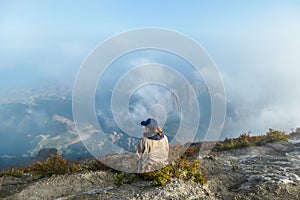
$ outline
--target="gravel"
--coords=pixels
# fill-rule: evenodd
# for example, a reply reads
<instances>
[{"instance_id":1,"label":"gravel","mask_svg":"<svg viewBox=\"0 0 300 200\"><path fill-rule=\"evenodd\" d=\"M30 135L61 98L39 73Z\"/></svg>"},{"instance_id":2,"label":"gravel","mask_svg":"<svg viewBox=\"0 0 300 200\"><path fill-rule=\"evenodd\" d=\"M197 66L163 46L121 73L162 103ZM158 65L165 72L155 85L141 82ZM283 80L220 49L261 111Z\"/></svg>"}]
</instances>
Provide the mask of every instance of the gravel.
<instances>
[{"instance_id":1,"label":"gravel","mask_svg":"<svg viewBox=\"0 0 300 200\"><path fill-rule=\"evenodd\" d=\"M46 199L67 200L92 199L108 199L112 200L127 199L139 200L180 199L208 199L212 200L217 199L279 199L300 199L300 181L299 156L298 152L300 143L277 142L278 143L257 147L253 147L234 150L217 153L216 159L202 159L201 162L207 171L208 184L202 186L192 182L188 183L175 179L164 187L153 187L150 182L138 178L131 184L126 184L119 186L115 185L113 178L114 173L108 170L76 173L69 175L54 176L53 177L30 181L24 178L19 179L6 176L0 178L0 193L4 199L11 200L25 199L34 200ZM291 154L294 158L290 159Z\"/></svg>"}]
</instances>

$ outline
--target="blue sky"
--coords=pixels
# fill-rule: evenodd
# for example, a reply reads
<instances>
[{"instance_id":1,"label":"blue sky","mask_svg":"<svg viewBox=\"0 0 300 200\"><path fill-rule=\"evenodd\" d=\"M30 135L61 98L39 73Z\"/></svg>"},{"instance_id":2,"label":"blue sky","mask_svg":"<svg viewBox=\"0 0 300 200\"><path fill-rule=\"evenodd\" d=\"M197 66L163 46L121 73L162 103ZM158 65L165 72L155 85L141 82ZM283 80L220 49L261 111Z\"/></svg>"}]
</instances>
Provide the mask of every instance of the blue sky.
<instances>
[{"instance_id":1,"label":"blue sky","mask_svg":"<svg viewBox=\"0 0 300 200\"><path fill-rule=\"evenodd\" d=\"M294 1L168 1L57 1L25 1L1 0L0 5L0 89L3 90L37 82L48 78L60 80L72 83L81 63L95 46L112 35L131 29L145 27L159 27L176 30L193 38L205 48L216 64L224 80L228 98L238 109L243 120L240 125L234 125L238 131L247 131L255 126L260 131L271 127L288 129L300 125L300 106L297 100L300 96L297 88L300 77L300 63L299 59L300 45L300 1Z\"/></svg>"}]
</instances>

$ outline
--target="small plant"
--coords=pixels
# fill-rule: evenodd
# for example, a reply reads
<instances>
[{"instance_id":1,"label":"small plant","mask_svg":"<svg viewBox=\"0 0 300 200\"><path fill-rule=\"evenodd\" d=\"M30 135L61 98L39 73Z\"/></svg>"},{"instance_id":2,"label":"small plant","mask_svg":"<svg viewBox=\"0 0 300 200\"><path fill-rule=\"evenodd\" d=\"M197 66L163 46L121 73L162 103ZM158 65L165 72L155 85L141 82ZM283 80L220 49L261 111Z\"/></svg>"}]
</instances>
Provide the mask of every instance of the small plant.
<instances>
[{"instance_id":1,"label":"small plant","mask_svg":"<svg viewBox=\"0 0 300 200\"><path fill-rule=\"evenodd\" d=\"M210 152L203 158L210 160L215 161L217 157L217 154L214 152Z\"/></svg>"},{"instance_id":2,"label":"small plant","mask_svg":"<svg viewBox=\"0 0 300 200\"><path fill-rule=\"evenodd\" d=\"M232 171L237 171L241 169L241 166L239 165L237 165L236 161L230 161L230 163L232 166Z\"/></svg>"},{"instance_id":3,"label":"small plant","mask_svg":"<svg viewBox=\"0 0 300 200\"><path fill-rule=\"evenodd\" d=\"M6 175L16 177L22 177L24 173L24 169L16 169L13 167L9 168L11 169L7 169L0 172L0 177Z\"/></svg>"},{"instance_id":4,"label":"small plant","mask_svg":"<svg viewBox=\"0 0 300 200\"><path fill-rule=\"evenodd\" d=\"M241 166L239 165L233 165L232 168L233 171L237 171L241 169Z\"/></svg>"},{"instance_id":5,"label":"small plant","mask_svg":"<svg viewBox=\"0 0 300 200\"><path fill-rule=\"evenodd\" d=\"M269 133L268 131L264 137L265 142L267 143L277 141L288 141L288 140L290 136L286 134L283 132L277 130L269 129Z\"/></svg>"},{"instance_id":6,"label":"small plant","mask_svg":"<svg viewBox=\"0 0 300 200\"><path fill-rule=\"evenodd\" d=\"M32 172L43 177L48 177L53 175L57 175L75 172L79 170L76 164L72 164L68 162L68 160L57 154L55 155L53 155L44 162L40 162L40 161L37 162L33 165L27 169L27 170Z\"/></svg>"},{"instance_id":7,"label":"small plant","mask_svg":"<svg viewBox=\"0 0 300 200\"><path fill-rule=\"evenodd\" d=\"M125 177L125 173L123 172L119 173L115 173L114 176L114 180L116 185L129 184L130 184L135 180L136 176L135 174L130 174L129 178L127 178Z\"/></svg>"},{"instance_id":8,"label":"small plant","mask_svg":"<svg viewBox=\"0 0 300 200\"><path fill-rule=\"evenodd\" d=\"M173 179L171 178L174 177L175 173L170 165L164 167L159 170L157 170L155 171L142 173L142 177L146 180L150 180L152 181L152 185L157 186L164 186Z\"/></svg>"},{"instance_id":9,"label":"small plant","mask_svg":"<svg viewBox=\"0 0 300 200\"><path fill-rule=\"evenodd\" d=\"M171 161L169 165L161 168L162 169L150 172L143 173L142 175L145 180L152 180L152 184L155 186L164 186L169 182L173 180L173 178L177 178L186 181L193 181L197 183L202 184L206 183L207 181L203 174L204 170L204 168L200 167L200 161L198 160L190 161L183 157L182 157L174 161Z\"/></svg>"}]
</instances>

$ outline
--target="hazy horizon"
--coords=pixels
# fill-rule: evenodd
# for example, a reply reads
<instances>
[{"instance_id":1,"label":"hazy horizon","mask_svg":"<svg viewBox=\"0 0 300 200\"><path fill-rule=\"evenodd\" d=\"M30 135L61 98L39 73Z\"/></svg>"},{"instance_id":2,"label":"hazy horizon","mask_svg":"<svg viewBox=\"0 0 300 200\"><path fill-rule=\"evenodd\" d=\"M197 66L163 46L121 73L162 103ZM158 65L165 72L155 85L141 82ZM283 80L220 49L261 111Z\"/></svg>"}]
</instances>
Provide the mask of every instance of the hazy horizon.
<instances>
[{"instance_id":1,"label":"hazy horizon","mask_svg":"<svg viewBox=\"0 0 300 200\"><path fill-rule=\"evenodd\" d=\"M241 2L231 1L208 2L196 1L183 2L165 1L90 1L83 3L71 1L23 1L5 0L0 2L0 108L14 99L33 98L33 93L60 95L61 90L67 90L71 94L78 70L91 51L98 45L110 37L125 31L146 27L154 27L177 31L191 38L204 48L215 64L223 80L227 99L227 116L223 136L230 137L235 137L242 133L250 131L254 134L261 134L267 132L269 128L287 131L300 126L300 93L297 86L300 79L300 1L245 1ZM111 90L116 80L133 66L156 62L171 66L180 65L175 67L192 81L199 80L190 68L182 68L186 65L177 58L167 58L158 52L146 52L124 59L120 58L112 68L107 71L104 80L109 80L106 85L102 86L102 90ZM1 132L0 137L4 143L8 138L4 130L16 130L13 135L23 128L24 123L32 123L29 118L14 125L13 118L16 113L3 112L0 115L1 120L0 125ZM42 90L43 83L56 86L51 92ZM164 96L160 93L148 101L156 102ZM64 116L65 129L70 128L67 124L71 118ZM205 85L198 85L200 93L206 90ZM23 88L32 89L27 94ZM167 105L169 96L163 102ZM33 119L43 116L39 113ZM124 67L119 67L121 60ZM135 113L135 118L142 116ZM12 140L8 140L12 143L10 147L14 147ZM141 96L145 93L141 92L137 94ZM161 72L156 72L159 77ZM52 115L57 113L48 112Z\"/></svg>"}]
</instances>

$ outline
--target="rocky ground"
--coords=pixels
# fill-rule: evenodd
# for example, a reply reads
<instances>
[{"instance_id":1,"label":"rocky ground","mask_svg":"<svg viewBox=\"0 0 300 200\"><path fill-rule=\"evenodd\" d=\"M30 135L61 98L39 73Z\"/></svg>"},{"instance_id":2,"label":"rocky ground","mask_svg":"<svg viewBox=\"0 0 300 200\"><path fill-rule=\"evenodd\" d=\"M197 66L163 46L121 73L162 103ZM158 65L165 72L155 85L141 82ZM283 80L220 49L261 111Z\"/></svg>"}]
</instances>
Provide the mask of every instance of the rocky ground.
<instances>
[{"instance_id":1,"label":"rocky ground","mask_svg":"<svg viewBox=\"0 0 300 200\"><path fill-rule=\"evenodd\" d=\"M179 180L175 180L164 187L157 187L151 186L151 183L138 178L131 184L126 184L119 186L115 186L113 178L113 172L109 171L84 172L41 179L34 179L28 175L21 178L15 178L7 176L0 177L0 199L49 199L66 200L89 199L197 199L300 199L300 138L295 137L288 142L280 142L272 143L262 146L245 148L226 151L222 152L217 152L217 157L207 157L202 159L202 164L207 170L207 177L209 182L203 186L198 185L194 183L184 183Z\"/></svg>"}]
</instances>

